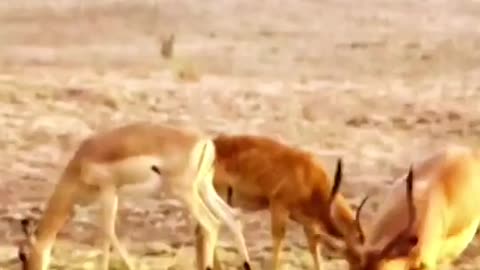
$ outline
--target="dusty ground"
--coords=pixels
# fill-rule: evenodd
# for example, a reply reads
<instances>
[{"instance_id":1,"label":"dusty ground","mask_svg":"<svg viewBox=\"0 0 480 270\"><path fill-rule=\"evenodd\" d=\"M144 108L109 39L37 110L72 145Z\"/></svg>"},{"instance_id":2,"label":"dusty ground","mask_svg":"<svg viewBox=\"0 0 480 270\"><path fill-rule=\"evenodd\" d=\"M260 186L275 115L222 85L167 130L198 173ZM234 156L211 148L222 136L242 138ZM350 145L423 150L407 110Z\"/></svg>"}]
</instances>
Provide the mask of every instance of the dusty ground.
<instances>
[{"instance_id":1,"label":"dusty ground","mask_svg":"<svg viewBox=\"0 0 480 270\"><path fill-rule=\"evenodd\" d=\"M480 3L476 1L384 1L377 0L351 1L344 0L248 1L136 1L81 1L59 1L5 0L0 3L0 170L0 217L1 269L19 269L8 260L15 256L14 242L21 238L17 220L26 215L37 216L57 177L81 139L94 131L136 120L152 120L196 125L209 132L256 133L275 137L317 153L332 170L335 157L345 157L347 182L342 190L354 205L369 190L383 186L406 169L411 162L448 143L476 146L480 137L480 27ZM117 231L143 269L192 269L192 228L178 204L169 200L154 202L140 199L124 203ZM95 232L90 212L82 211L60 234L54 252L54 269L77 269L92 268L99 251L93 248ZM256 261L253 269L267 269L271 247L265 213L242 213L249 250ZM309 269L311 262L301 230L292 223L284 260L286 269ZM224 233L220 255L227 265L239 266L241 262L227 233ZM457 264L455 269L476 269L480 263L474 243ZM161 41L171 33L176 35L173 59L167 60L161 57ZM343 259L331 259L327 269L344 269Z\"/></svg>"}]
</instances>

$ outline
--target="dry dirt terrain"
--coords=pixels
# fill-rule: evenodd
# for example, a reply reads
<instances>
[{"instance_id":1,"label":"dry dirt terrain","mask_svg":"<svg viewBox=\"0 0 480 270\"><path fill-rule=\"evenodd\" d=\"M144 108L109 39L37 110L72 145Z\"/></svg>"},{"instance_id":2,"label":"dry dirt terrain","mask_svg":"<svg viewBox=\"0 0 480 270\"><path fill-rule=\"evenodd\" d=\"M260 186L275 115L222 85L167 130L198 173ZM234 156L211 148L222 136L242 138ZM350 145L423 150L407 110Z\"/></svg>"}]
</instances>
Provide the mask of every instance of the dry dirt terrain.
<instances>
[{"instance_id":1,"label":"dry dirt terrain","mask_svg":"<svg viewBox=\"0 0 480 270\"><path fill-rule=\"evenodd\" d=\"M355 206L364 195L372 191L379 193L408 168L409 164L448 144L478 145L480 135L480 2L472 0L400 0L396 1L376 0L199 1L193 0L132 1L122 0L61 1L3 0L0 6L0 269L17 269L15 242L22 238L18 221L25 216L38 217L57 178L80 141L93 132L139 120L186 124L198 127L213 135L220 132L261 134L273 137L318 154L332 174L335 158L342 156L345 162L345 184L341 190ZM159 202L139 198L122 202L117 227L118 234L129 249L140 269L193 269L192 222L179 203L168 198ZM74 219L63 228L54 247L52 269L94 269L99 255L94 222L95 211L79 211ZM271 251L267 213L242 213L241 217L255 269L268 269ZM312 262L306 248L306 242L298 225L290 223L283 260L285 269L312 269ZM228 269L236 269L242 262L227 231L221 237L220 257ZM455 265L455 269L480 269L479 244L474 242ZM172 57L162 57L162 45L171 33L175 35ZM346 269L344 259L326 256L326 269ZM379 197L375 196L366 208L364 220L372 213ZM114 255L115 269L123 269Z\"/></svg>"}]
</instances>

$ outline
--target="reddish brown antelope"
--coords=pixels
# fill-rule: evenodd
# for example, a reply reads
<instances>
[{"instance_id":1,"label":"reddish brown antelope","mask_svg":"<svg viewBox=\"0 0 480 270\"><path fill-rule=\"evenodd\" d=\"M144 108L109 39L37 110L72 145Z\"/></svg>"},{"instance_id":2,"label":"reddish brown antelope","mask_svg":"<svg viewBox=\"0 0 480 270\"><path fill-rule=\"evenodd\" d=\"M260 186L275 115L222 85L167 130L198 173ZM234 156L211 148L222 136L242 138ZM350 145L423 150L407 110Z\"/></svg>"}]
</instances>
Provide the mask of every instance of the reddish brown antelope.
<instances>
[{"instance_id":1,"label":"reddish brown antelope","mask_svg":"<svg viewBox=\"0 0 480 270\"><path fill-rule=\"evenodd\" d=\"M141 190L138 196L154 196L160 194L160 188L164 188L172 195L184 203L190 212L199 223L207 237L207 251L205 257L206 269L212 269L214 250L220 225L225 224L234 235L237 245L245 259L244 268L250 269L249 258L241 228L237 222L231 209L218 195L213 186L215 147L210 138L198 131L183 129L165 125L145 123L136 123L127 125L94 135L83 141L66 167L47 203L46 209L35 230L31 228L32 223L27 219L21 222L27 238L19 247L19 257L25 270L48 270L51 251L58 232L72 215L75 205L88 205L98 201L102 208L100 225L105 234L103 242L103 257L101 269L108 269L111 244L129 268L133 270L133 265L125 248L120 244L115 232L115 222L119 195L132 187L138 187L137 191Z\"/></svg>"},{"instance_id":2,"label":"reddish brown antelope","mask_svg":"<svg viewBox=\"0 0 480 270\"><path fill-rule=\"evenodd\" d=\"M314 259L315 269L321 269L320 236L326 233L341 237L346 231L354 231L349 227L354 226L354 213L345 199L341 195L337 195L333 202L333 215L329 216L330 194L333 183L318 159L311 154L265 137L257 136L233 136L221 135L214 139L216 154L214 184L217 191L231 206L249 211L269 209L271 218L273 245L273 269L279 269L279 262L282 245L286 232L286 222L290 219L302 224L308 241L309 249ZM202 250L202 236L197 234L197 258L201 258ZM340 178L342 174L342 164L340 159L337 164L335 178Z\"/></svg>"}]
</instances>

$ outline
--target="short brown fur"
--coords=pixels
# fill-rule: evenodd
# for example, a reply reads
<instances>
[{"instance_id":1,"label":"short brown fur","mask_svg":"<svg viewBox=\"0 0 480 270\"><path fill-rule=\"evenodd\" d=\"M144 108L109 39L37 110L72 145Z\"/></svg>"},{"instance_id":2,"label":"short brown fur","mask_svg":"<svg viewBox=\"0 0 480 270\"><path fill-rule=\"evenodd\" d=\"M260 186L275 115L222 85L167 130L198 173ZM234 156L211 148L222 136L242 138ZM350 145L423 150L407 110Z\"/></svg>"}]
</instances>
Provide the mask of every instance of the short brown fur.
<instances>
[{"instance_id":1,"label":"short brown fur","mask_svg":"<svg viewBox=\"0 0 480 270\"><path fill-rule=\"evenodd\" d=\"M420 162L413 168L414 182L414 192L413 203L415 207L416 216L409 227L407 224L409 212L405 195L404 188L400 189L400 185L395 185L392 190L387 196L382 208L375 214L366 233L366 242L362 245L353 241L347 242L346 250L351 270L379 270L436 269L441 265L447 265L460 256L474 237L480 221L480 200L478 196L480 192L480 158L478 154L462 147L449 147L444 150L434 154ZM393 238L406 228L408 230L392 244ZM392 247L390 251L379 256L389 243Z\"/></svg>"},{"instance_id":2,"label":"short brown fur","mask_svg":"<svg viewBox=\"0 0 480 270\"><path fill-rule=\"evenodd\" d=\"M214 139L216 150L215 176L214 183L216 190L226 201L231 201L232 207L253 211L265 209L270 209L273 243L273 269L278 269L281 249L288 219L292 219L303 225L304 229L315 264L315 269L321 269L320 247L319 243L325 230L328 234L340 236L352 226L354 219L353 212L345 199L341 196L337 196L334 202L335 215L333 219L328 215L330 192L332 188L333 181L329 178L320 162L310 153L289 146L266 137L245 135L233 136L221 135Z\"/></svg>"},{"instance_id":3,"label":"short brown fur","mask_svg":"<svg viewBox=\"0 0 480 270\"><path fill-rule=\"evenodd\" d=\"M247 264L249 260L240 226L236 225L232 211L215 192L213 187L214 163L215 154L213 142L200 132L165 125L145 123L135 123L95 134L84 140L67 165L51 196L48 201L46 209L35 231L30 228L31 223L26 219L21 222L28 240L20 246L19 254L24 270L44 270L49 268L50 252L58 232L72 215L75 205L88 205L100 200L102 210L100 224L105 234L103 248L102 269L108 269L111 243L120 254L129 269L134 269L127 253L115 235L115 219L118 206L119 190L128 185L151 183L156 185L163 180L168 191L183 202L209 235L206 260L211 267L213 260L213 249L215 245L220 224L225 223L234 234ZM152 195L158 194L161 190L153 190ZM146 190L138 196L147 196Z\"/></svg>"}]
</instances>

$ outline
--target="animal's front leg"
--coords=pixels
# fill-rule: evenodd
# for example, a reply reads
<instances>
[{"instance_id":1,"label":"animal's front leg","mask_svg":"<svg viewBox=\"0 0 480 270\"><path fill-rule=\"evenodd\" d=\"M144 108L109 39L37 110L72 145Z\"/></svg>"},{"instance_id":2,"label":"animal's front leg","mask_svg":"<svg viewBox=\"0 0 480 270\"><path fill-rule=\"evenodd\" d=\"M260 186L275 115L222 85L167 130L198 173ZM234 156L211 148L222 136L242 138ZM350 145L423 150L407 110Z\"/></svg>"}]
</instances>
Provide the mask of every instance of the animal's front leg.
<instances>
[{"instance_id":1,"label":"animal's front leg","mask_svg":"<svg viewBox=\"0 0 480 270\"><path fill-rule=\"evenodd\" d=\"M304 226L304 230L307 240L309 248L309 250L312 256L314 263L314 269L317 270L321 270L322 268L321 263L322 265L321 250L321 246L319 242L318 235L315 229L311 226Z\"/></svg>"},{"instance_id":2,"label":"animal's front leg","mask_svg":"<svg viewBox=\"0 0 480 270\"><path fill-rule=\"evenodd\" d=\"M280 269L280 257L283 245L284 238L286 233L286 226L288 219L289 213L282 205L272 201L270 208L271 216L272 235L273 241L273 249L272 266L272 270L276 270Z\"/></svg>"},{"instance_id":3,"label":"animal's front leg","mask_svg":"<svg viewBox=\"0 0 480 270\"><path fill-rule=\"evenodd\" d=\"M199 261L200 267L204 268L202 269L213 270L213 261L216 244L218 238L218 234L220 227L220 221L216 217L210 210L205 203L193 189L190 193L185 192L181 193L182 199L186 204L190 212L194 217L199 224L200 224L200 228L198 232L201 237L201 247L197 247L197 257L198 255L198 248L201 248L201 252L204 257ZM203 238L206 236L206 239Z\"/></svg>"}]
</instances>

